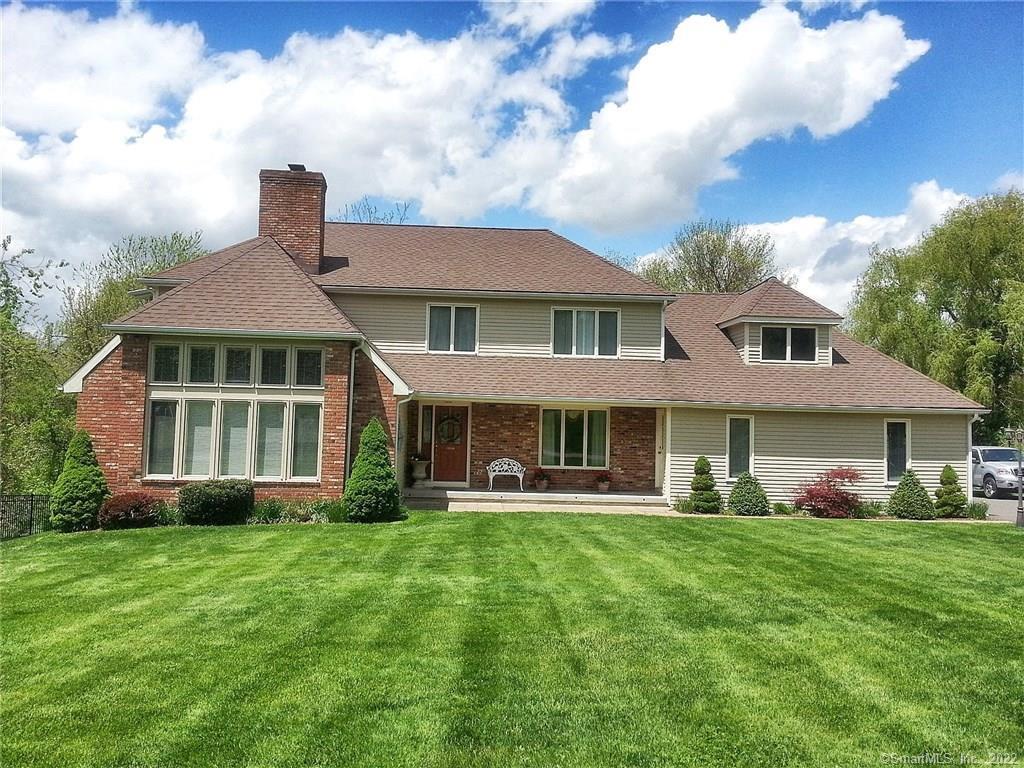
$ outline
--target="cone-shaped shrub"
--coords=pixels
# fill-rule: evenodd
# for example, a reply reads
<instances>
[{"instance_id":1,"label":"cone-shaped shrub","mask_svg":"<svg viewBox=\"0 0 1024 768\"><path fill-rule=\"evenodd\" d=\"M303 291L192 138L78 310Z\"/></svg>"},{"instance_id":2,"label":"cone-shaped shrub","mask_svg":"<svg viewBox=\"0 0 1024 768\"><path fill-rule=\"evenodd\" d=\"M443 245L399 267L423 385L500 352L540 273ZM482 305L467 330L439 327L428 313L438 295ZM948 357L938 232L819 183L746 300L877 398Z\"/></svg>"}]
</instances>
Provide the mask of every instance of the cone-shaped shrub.
<instances>
[{"instance_id":1,"label":"cone-shaped shrub","mask_svg":"<svg viewBox=\"0 0 1024 768\"><path fill-rule=\"evenodd\" d=\"M352 472L346 484L343 501L346 520L350 522L362 522L369 523L402 519L404 515L401 505L400 490L388 451L388 439L384 429L378 419L373 418L363 430Z\"/></svg>"},{"instance_id":2,"label":"cone-shaped shrub","mask_svg":"<svg viewBox=\"0 0 1024 768\"><path fill-rule=\"evenodd\" d=\"M691 481L691 490L690 499L693 511L699 514L718 514L721 510L721 494L716 488L716 482L711 470L710 461L704 456L699 456L694 465L694 475Z\"/></svg>"},{"instance_id":3,"label":"cone-shaped shrub","mask_svg":"<svg viewBox=\"0 0 1024 768\"><path fill-rule=\"evenodd\" d=\"M895 517L907 519L933 519L935 515L935 510L929 495L913 471L907 470L903 475L896 489L890 498L887 509L888 513Z\"/></svg>"},{"instance_id":4,"label":"cone-shaped shrub","mask_svg":"<svg viewBox=\"0 0 1024 768\"><path fill-rule=\"evenodd\" d=\"M109 492L109 488L97 461L89 435L83 430L77 430L68 447L63 467L52 492L52 510L50 521L54 529L63 532L88 530L96 527L98 513Z\"/></svg>"},{"instance_id":5,"label":"cone-shaped shrub","mask_svg":"<svg viewBox=\"0 0 1024 768\"><path fill-rule=\"evenodd\" d=\"M730 494L728 501L728 507L733 514L744 516L769 516L771 512L767 497L759 481L749 473L744 472L738 478Z\"/></svg>"},{"instance_id":6,"label":"cone-shaped shrub","mask_svg":"<svg viewBox=\"0 0 1024 768\"><path fill-rule=\"evenodd\" d=\"M951 465L947 464L943 469L940 475L940 485L935 491L936 500L935 505L936 515L941 518L959 518L966 517L967 511L967 497L959 483L958 475Z\"/></svg>"}]
</instances>

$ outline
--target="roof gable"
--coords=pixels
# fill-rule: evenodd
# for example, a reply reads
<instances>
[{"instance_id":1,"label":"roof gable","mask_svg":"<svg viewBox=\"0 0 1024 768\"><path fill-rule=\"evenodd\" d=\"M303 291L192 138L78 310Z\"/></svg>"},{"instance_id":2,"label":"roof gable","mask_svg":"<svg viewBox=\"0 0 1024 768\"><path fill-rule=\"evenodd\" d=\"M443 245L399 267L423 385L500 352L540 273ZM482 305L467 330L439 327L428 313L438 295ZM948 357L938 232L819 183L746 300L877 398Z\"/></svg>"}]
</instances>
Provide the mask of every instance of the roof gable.
<instances>
[{"instance_id":1,"label":"roof gable","mask_svg":"<svg viewBox=\"0 0 1024 768\"><path fill-rule=\"evenodd\" d=\"M108 326L114 330L152 329L293 335L313 337L338 337L359 335L359 331L294 262L284 249L272 237L261 237L219 252L216 265L188 282L173 289Z\"/></svg>"},{"instance_id":2,"label":"roof gable","mask_svg":"<svg viewBox=\"0 0 1024 768\"><path fill-rule=\"evenodd\" d=\"M717 320L718 325L723 325L744 317L771 318L795 318L820 321L826 323L837 323L842 320L842 316L818 303L774 277L770 277L748 290L736 296Z\"/></svg>"}]
</instances>

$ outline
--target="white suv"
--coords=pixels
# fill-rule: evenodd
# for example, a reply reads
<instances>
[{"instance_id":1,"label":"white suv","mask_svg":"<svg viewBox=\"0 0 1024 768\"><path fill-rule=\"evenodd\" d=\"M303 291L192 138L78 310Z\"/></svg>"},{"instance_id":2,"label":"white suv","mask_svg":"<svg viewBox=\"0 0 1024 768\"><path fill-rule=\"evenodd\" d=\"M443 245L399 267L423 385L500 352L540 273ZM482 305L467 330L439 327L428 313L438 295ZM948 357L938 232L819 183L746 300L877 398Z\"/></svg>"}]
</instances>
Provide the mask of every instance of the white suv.
<instances>
[{"instance_id":1,"label":"white suv","mask_svg":"<svg viewBox=\"0 0 1024 768\"><path fill-rule=\"evenodd\" d=\"M973 485L977 488L981 488L986 498L995 498L1003 492L1016 491L1022 481L1018 476L1018 450L1011 448L992 446L979 446L972 448L973 476Z\"/></svg>"}]
</instances>

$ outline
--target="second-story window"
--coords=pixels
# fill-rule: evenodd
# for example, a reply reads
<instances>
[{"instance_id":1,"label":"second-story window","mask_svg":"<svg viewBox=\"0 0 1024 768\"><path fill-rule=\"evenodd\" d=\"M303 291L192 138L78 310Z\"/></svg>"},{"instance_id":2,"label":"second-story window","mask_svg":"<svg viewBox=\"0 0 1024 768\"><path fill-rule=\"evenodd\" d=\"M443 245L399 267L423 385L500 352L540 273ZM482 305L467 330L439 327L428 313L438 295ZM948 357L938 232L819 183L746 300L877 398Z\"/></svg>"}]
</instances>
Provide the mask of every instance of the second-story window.
<instances>
[{"instance_id":1,"label":"second-story window","mask_svg":"<svg viewBox=\"0 0 1024 768\"><path fill-rule=\"evenodd\" d=\"M556 355L601 356L614 357L618 355L619 337L619 312L612 310L554 309L552 321L552 352Z\"/></svg>"},{"instance_id":2,"label":"second-story window","mask_svg":"<svg viewBox=\"0 0 1024 768\"><path fill-rule=\"evenodd\" d=\"M477 308L473 306L445 305L428 305L428 350L432 352L461 352L472 353L477 351Z\"/></svg>"}]
</instances>

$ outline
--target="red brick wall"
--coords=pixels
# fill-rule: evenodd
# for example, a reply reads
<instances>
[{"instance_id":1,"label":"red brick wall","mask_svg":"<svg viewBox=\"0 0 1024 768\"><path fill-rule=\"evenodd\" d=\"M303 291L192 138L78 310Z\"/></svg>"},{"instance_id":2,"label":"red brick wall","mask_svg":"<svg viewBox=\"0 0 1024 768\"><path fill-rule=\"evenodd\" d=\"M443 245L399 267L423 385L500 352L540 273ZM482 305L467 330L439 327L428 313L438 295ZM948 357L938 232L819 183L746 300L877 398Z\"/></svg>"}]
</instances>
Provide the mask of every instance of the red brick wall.
<instances>
[{"instance_id":1,"label":"red brick wall","mask_svg":"<svg viewBox=\"0 0 1024 768\"><path fill-rule=\"evenodd\" d=\"M539 461L539 405L473 403L472 408L472 433L471 437L470 486L476 488L486 488L488 481L486 466L496 458L509 457L517 460L528 468L526 483L532 484L533 470ZM612 408L610 415L610 471L612 475L612 490L653 491L655 487L656 440L656 410L651 408ZM597 471L584 469L559 470L551 470L551 489L594 490ZM500 478L495 480L495 487L517 487L516 478Z\"/></svg>"},{"instance_id":2,"label":"red brick wall","mask_svg":"<svg viewBox=\"0 0 1024 768\"><path fill-rule=\"evenodd\" d=\"M374 416L381 420L389 439L389 450L392 460L395 461L394 448L394 438L397 425L397 399L393 393L393 386L389 379L382 373L364 353L356 352L352 443L351 447L353 462L358 449L359 439L363 430Z\"/></svg>"},{"instance_id":3,"label":"red brick wall","mask_svg":"<svg viewBox=\"0 0 1024 768\"><path fill-rule=\"evenodd\" d=\"M320 272L323 253L326 189L326 181L322 173L270 170L260 170L259 236L273 236L292 256L300 267L307 273L316 274Z\"/></svg>"},{"instance_id":4,"label":"red brick wall","mask_svg":"<svg viewBox=\"0 0 1024 768\"><path fill-rule=\"evenodd\" d=\"M77 424L91 435L100 465L113 492L143 489L163 498L173 498L185 481L144 481L143 433L145 418L149 341L146 336L125 336L121 345L86 377L82 392L78 395ZM256 483L257 496L261 498L272 496L294 499L338 496L343 492L350 351L349 341L326 344L324 379L324 429L320 483Z\"/></svg>"}]
</instances>

